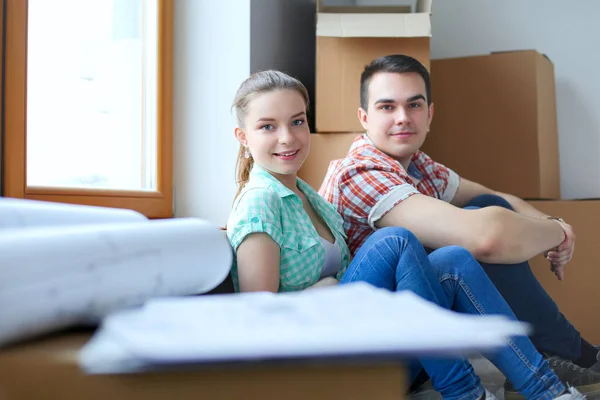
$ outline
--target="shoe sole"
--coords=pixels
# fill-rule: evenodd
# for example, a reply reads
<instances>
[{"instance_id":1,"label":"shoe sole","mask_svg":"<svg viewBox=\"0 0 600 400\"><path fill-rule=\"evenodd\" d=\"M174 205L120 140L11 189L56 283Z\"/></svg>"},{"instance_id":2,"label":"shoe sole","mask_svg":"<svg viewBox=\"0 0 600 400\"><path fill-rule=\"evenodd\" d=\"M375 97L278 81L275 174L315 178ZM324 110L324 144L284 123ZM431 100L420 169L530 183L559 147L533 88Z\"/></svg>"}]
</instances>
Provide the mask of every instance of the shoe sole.
<instances>
[{"instance_id":1,"label":"shoe sole","mask_svg":"<svg viewBox=\"0 0 600 400\"><path fill-rule=\"evenodd\" d=\"M589 385L579 387L575 387L579 392L587 396L592 395L600 395L600 383ZM504 390L504 400L523 400L526 398L518 392L508 391Z\"/></svg>"}]
</instances>

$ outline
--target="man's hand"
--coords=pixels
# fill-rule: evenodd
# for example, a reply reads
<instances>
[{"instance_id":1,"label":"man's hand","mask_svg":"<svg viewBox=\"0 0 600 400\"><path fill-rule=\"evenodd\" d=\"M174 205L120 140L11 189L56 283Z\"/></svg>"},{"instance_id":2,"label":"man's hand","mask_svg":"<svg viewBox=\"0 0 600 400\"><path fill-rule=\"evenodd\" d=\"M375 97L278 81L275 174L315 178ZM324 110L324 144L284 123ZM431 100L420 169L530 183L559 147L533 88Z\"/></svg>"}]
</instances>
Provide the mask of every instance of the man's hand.
<instances>
[{"instance_id":1,"label":"man's hand","mask_svg":"<svg viewBox=\"0 0 600 400\"><path fill-rule=\"evenodd\" d=\"M570 261L574 252L575 242L575 234L573 228L567 223L555 221L560 224L565 233L565 239L557 248L547 251L544 255L551 265L551 270L557 277L560 281L564 279L564 268Z\"/></svg>"}]
</instances>

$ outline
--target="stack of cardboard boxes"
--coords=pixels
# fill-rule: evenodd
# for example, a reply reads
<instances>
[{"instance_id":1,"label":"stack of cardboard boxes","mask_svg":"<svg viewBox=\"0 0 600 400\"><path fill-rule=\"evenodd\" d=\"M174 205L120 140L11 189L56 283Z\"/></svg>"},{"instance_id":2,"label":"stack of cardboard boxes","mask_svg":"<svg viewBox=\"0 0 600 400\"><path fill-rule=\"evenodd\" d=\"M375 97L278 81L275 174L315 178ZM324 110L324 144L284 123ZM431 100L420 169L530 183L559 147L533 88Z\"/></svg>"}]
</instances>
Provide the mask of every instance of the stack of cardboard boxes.
<instances>
[{"instance_id":1,"label":"stack of cardboard boxes","mask_svg":"<svg viewBox=\"0 0 600 400\"><path fill-rule=\"evenodd\" d=\"M558 137L554 69L551 59L536 50L492 53L485 55L435 60L431 62L432 97L435 109L431 131L422 149L433 158L449 166L462 176L496 190L522 197L545 214L562 217L575 228L577 236L575 254L565 273L565 280L560 283L549 270L549 263L540 255L529 263L537 277L568 319L577 327L588 341L600 344L600 325L596 321L596 308L587 304L600 305L600 291L598 287L600 280L600 254L596 250L596 241L600 227L600 201L561 200Z\"/></svg>"},{"instance_id":2,"label":"stack of cardboard boxes","mask_svg":"<svg viewBox=\"0 0 600 400\"><path fill-rule=\"evenodd\" d=\"M429 68L430 62L430 47L431 25L430 20L431 0L419 0L416 4L416 12L412 12L411 7L327 7L319 0L317 4L316 51L316 131L320 133L343 132L359 132L363 129L357 117L360 94L360 75L366 65L376 58L390 54L406 54L417 59Z\"/></svg>"},{"instance_id":3,"label":"stack of cardboard boxes","mask_svg":"<svg viewBox=\"0 0 600 400\"><path fill-rule=\"evenodd\" d=\"M379 56L402 53L415 57L431 70L432 94L435 110L431 130L423 148L433 159L447 165L460 175L499 191L519 196L549 215L561 216L575 228L578 236L575 255L566 272L566 280L559 283L550 271L547 261L541 255L530 262L535 274L565 314L589 341L600 343L600 324L596 323L595 309L582 304L600 304L600 254L595 250L597 233L600 228L600 200L568 201L561 200L554 66L546 56L534 50L501 52L484 55L430 61L431 13L431 0L417 0L415 9L380 7L327 7L319 0L317 6L316 67L316 134L312 135L311 154L298 174L316 189L320 187L330 161L344 156L356 136L364 132L358 118L360 75L365 65Z\"/></svg>"},{"instance_id":4,"label":"stack of cardboard boxes","mask_svg":"<svg viewBox=\"0 0 600 400\"><path fill-rule=\"evenodd\" d=\"M327 5L324 0L317 0L316 55L315 134L312 139L311 154L299 175L318 190L326 171L329 160L343 157L355 137L364 131L357 117L357 111L360 105L360 76L365 66L378 57L391 54L405 54L416 58L429 69L430 62L431 12L432 0L418 0L411 6L388 7L384 6L366 7L356 6L344 7Z\"/></svg>"}]
</instances>

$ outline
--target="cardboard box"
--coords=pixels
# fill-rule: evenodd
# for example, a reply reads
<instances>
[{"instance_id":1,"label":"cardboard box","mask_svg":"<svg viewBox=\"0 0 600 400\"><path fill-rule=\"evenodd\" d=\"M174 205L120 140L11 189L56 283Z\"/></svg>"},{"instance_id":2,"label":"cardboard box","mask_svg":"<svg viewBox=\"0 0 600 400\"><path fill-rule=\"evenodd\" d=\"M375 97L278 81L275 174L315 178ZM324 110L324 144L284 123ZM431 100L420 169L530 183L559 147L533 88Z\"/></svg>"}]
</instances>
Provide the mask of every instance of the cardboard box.
<instances>
[{"instance_id":1,"label":"cardboard box","mask_svg":"<svg viewBox=\"0 0 600 400\"><path fill-rule=\"evenodd\" d=\"M52 399L120 400L131 399L161 400L166 399L222 400L227 399L268 399L280 397L291 400L310 399L403 399L406 391L404 369L397 361L351 360L333 362L286 363L272 364L257 362L244 365L234 365L188 368L181 370L124 375L87 375L81 372L76 363L77 350L90 338L90 333L64 333L0 351L0 399L5 400L33 399L37 400Z\"/></svg>"},{"instance_id":2,"label":"cardboard box","mask_svg":"<svg viewBox=\"0 0 600 400\"><path fill-rule=\"evenodd\" d=\"M600 325L597 314L600 303L600 251L598 253L600 225L600 199L593 200L547 201L530 201L529 203L541 211L550 215L561 217L574 228L576 235L576 243L573 258L565 269L565 277L564 281L558 281L553 273L549 271L550 266L543 256L538 256L531 261L531 268L542 285L558 305L561 311L581 333L588 342L595 344L600 344Z\"/></svg>"},{"instance_id":3,"label":"cardboard box","mask_svg":"<svg viewBox=\"0 0 600 400\"><path fill-rule=\"evenodd\" d=\"M431 9L431 0L418 0L415 14L405 7L327 7L319 0L317 4L316 55L316 92L315 99L316 132L361 132L363 129L357 117L357 111L360 105L360 76L365 66L378 57L391 54L406 54L414 57L429 68L431 25L430 19Z\"/></svg>"},{"instance_id":4,"label":"cardboard box","mask_svg":"<svg viewBox=\"0 0 600 400\"><path fill-rule=\"evenodd\" d=\"M311 134L311 147L309 155L301 168L298 172L298 176L318 191L322 183L327 171L330 162L334 160L344 158L351 146L354 140L361 133L330 133L326 134Z\"/></svg>"},{"instance_id":5,"label":"cardboard box","mask_svg":"<svg viewBox=\"0 0 600 400\"><path fill-rule=\"evenodd\" d=\"M542 54L532 50L497 53L488 55L436 60L431 62L432 96L435 109L431 130L422 149L435 160L448 166L464 177L499 191L510 193L526 199L560 199L560 180L554 70L552 62Z\"/></svg>"}]
</instances>

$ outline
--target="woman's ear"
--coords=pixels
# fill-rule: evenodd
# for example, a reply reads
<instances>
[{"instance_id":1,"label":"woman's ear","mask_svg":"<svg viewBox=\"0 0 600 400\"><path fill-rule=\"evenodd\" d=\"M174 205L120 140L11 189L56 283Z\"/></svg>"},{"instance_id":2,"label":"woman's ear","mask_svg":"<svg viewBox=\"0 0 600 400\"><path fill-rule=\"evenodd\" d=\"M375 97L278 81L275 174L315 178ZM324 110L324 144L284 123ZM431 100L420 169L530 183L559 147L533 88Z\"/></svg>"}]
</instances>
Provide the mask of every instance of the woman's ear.
<instances>
[{"instance_id":1,"label":"woman's ear","mask_svg":"<svg viewBox=\"0 0 600 400\"><path fill-rule=\"evenodd\" d=\"M234 134L236 138L241 144L242 146L247 147L247 141L246 134L243 130L238 127L237 126L234 130Z\"/></svg>"}]
</instances>

